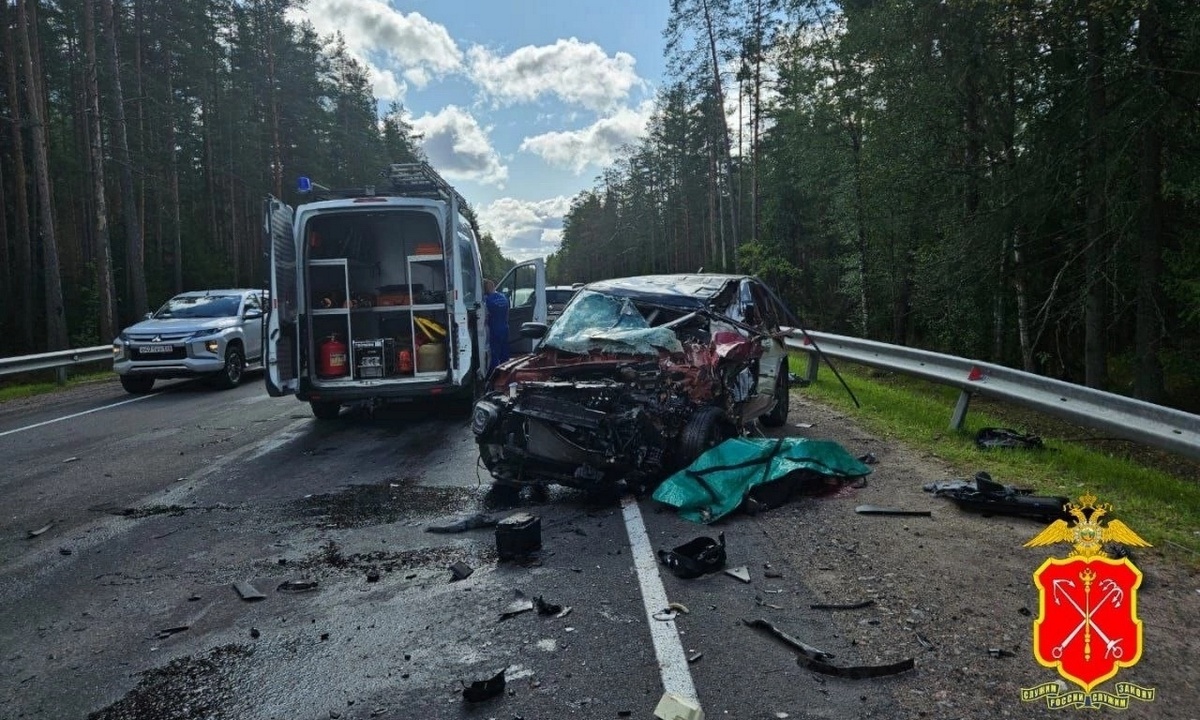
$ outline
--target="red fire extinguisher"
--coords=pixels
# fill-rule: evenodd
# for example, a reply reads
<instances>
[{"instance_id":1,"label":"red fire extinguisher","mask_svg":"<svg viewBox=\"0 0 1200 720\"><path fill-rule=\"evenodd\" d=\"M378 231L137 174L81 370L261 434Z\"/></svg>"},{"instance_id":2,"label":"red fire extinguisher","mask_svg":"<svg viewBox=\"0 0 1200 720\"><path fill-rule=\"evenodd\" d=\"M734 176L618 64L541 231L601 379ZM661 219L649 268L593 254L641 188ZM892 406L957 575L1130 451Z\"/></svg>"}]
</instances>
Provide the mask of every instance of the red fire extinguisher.
<instances>
[{"instance_id":1,"label":"red fire extinguisher","mask_svg":"<svg viewBox=\"0 0 1200 720\"><path fill-rule=\"evenodd\" d=\"M324 339L319 346L317 375L322 379L333 379L346 376L348 372L347 347L338 337L336 333Z\"/></svg>"},{"instance_id":2,"label":"red fire extinguisher","mask_svg":"<svg viewBox=\"0 0 1200 720\"><path fill-rule=\"evenodd\" d=\"M413 360L411 351L404 349L400 349L397 354L397 374L412 374L414 369Z\"/></svg>"}]
</instances>

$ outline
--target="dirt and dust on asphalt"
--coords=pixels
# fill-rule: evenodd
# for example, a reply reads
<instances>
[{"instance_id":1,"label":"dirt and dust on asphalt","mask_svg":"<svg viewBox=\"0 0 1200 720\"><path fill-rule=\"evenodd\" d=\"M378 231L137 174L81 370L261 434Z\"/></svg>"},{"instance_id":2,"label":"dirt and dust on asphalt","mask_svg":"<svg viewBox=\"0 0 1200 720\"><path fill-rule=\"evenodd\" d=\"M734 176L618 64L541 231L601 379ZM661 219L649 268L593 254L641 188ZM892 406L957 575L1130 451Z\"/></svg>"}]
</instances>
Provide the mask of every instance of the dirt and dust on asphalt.
<instances>
[{"instance_id":1,"label":"dirt and dust on asphalt","mask_svg":"<svg viewBox=\"0 0 1200 720\"><path fill-rule=\"evenodd\" d=\"M0 657L7 718L86 717L90 720L188 720L238 718L650 718L663 687L620 509L564 490L520 505L542 518L542 550L525 563L500 562L490 527L437 536L425 528L480 513L485 486L476 481L472 439L463 423L364 425L348 420L321 428L194 493L138 504L154 511L111 517L126 529L50 607L27 606L30 640ZM735 514L707 528L689 523L646 498L639 505L655 549L725 532L730 566L745 565L752 582L746 584L721 573L684 581L659 568L668 597L688 610L674 619L707 718L1059 718L1078 714L1020 701L1020 691L1058 678L1032 658L1032 623L1039 605L1031 574L1050 554L1065 555L1065 548L1022 548L1044 525L1038 521L969 514L921 490L923 484L971 475L917 449L863 431L844 415L793 395L791 435L836 440L854 455L877 459L863 486L849 483L754 516ZM1143 658L1117 678L1157 690L1153 703L1133 702L1125 717L1199 718L1200 582L1193 567L1144 548L1132 556L1145 575L1137 606L1145 627ZM913 658L913 670L882 678L846 679L802 669L791 650L743 624L757 618L834 655L833 665L875 665ZM475 706L462 701L463 682L487 679L503 668L508 684L502 696ZM528 611L502 621L503 610L539 596L574 609L565 618ZM860 515L854 511L862 503L929 512L929 516ZM232 585L247 581L265 597L254 602L239 598ZM448 568L458 562L472 570L456 582Z\"/></svg>"}]
</instances>

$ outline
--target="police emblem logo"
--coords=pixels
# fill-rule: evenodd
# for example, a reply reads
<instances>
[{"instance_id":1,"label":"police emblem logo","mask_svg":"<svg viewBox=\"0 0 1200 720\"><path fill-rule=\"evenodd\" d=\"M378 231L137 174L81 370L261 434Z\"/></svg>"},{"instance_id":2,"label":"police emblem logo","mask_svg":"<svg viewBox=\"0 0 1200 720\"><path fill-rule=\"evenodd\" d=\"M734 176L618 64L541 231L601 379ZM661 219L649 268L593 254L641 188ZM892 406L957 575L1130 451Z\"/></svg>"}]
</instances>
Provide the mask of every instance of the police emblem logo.
<instances>
[{"instance_id":1,"label":"police emblem logo","mask_svg":"<svg viewBox=\"0 0 1200 720\"><path fill-rule=\"evenodd\" d=\"M1068 503L1066 509L1074 521L1057 520L1024 545L1031 548L1071 542L1072 549L1067 558L1048 558L1032 576L1039 593L1039 614L1033 625L1033 653L1039 665L1056 669L1060 676L1081 689L1067 692L1055 681L1021 691L1023 701L1045 700L1050 708L1095 707L1127 708L1130 700L1153 701L1156 690L1118 681L1113 692L1097 691L1097 686L1140 661L1143 648L1143 625L1137 614L1137 593L1143 575L1128 557L1110 558L1104 551L1106 544L1147 548L1151 545L1116 518L1101 522L1111 510L1111 505L1098 503L1095 496L1083 495L1078 503Z\"/></svg>"}]
</instances>

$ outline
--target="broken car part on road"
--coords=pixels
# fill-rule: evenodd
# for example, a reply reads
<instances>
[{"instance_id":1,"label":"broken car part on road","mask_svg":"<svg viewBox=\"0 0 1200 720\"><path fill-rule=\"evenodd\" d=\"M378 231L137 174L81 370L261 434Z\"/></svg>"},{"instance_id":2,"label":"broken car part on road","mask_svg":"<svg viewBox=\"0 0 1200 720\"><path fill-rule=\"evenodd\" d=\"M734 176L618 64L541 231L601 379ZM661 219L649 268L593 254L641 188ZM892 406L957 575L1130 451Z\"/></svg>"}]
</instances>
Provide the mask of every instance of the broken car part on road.
<instances>
[{"instance_id":1,"label":"broken car part on road","mask_svg":"<svg viewBox=\"0 0 1200 720\"><path fill-rule=\"evenodd\" d=\"M486 680L472 682L470 686L463 685L462 696L466 702L475 703L486 701L499 696L504 693L506 683L505 670L501 671L491 678Z\"/></svg>"},{"instance_id":2,"label":"broken car part on road","mask_svg":"<svg viewBox=\"0 0 1200 720\"><path fill-rule=\"evenodd\" d=\"M710 537L700 536L669 551L659 550L657 554L660 561L678 577L682 579L691 579L721 570L726 564L726 549L724 533L722 531L716 540Z\"/></svg>"},{"instance_id":3,"label":"broken car part on road","mask_svg":"<svg viewBox=\"0 0 1200 720\"><path fill-rule=\"evenodd\" d=\"M912 510L871 505L858 505L855 510L857 514L874 515L917 516L931 517L931 511L925 510Z\"/></svg>"},{"instance_id":4,"label":"broken car part on road","mask_svg":"<svg viewBox=\"0 0 1200 720\"><path fill-rule=\"evenodd\" d=\"M950 499L962 510L989 515L1003 515L1034 518L1047 522L1057 519L1066 519L1070 517L1065 508L1070 499L1059 496L1032 496L1032 490L1005 485L994 481L986 471L980 471L973 479L930 483L924 485L924 490L938 496Z\"/></svg>"},{"instance_id":5,"label":"broken car part on road","mask_svg":"<svg viewBox=\"0 0 1200 720\"><path fill-rule=\"evenodd\" d=\"M749 627L764 631L798 650L797 660L798 664L818 673L851 679L860 679L887 676L913 669L916 665L911 657L894 663L879 665L847 666L835 666L825 661L834 658L832 654L817 649L802 642L782 631L766 620L758 619L753 621L747 620L742 621Z\"/></svg>"},{"instance_id":6,"label":"broken car part on road","mask_svg":"<svg viewBox=\"0 0 1200 720\"><path fill-rule=\"evenodd\" d=\"M425 529L428 533L444 534L461 533L476 529L488 528L496 525L498 521L490 515L482 513L478 513L445 525L429 526Z\"/></svg>"}]
</instances>

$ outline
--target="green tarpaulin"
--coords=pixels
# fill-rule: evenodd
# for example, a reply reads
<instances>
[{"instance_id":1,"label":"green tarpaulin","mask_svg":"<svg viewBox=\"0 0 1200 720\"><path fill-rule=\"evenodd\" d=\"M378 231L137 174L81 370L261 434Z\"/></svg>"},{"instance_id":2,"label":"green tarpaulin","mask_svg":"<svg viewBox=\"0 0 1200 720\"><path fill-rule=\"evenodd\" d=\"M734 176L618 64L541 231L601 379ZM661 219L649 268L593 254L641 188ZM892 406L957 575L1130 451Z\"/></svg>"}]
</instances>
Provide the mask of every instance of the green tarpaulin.
<instances>
[{"instance_id":1,"label":"green tarpaulin","mask_svg":"<svg viewBox=\"0 0 1200 720\"><path fill-rule=\"evenodd\" d=\"M751 489L763 484L779 480L792 473L805 470L840 478L849 478L867 475L872 470L834 441L797 438L736 438L727 440L698 457L692 464L664 480L653 495L654 499L679 509L681 517L696 523L711 523L737 509Z\"/></svg>"}]
</instances>

